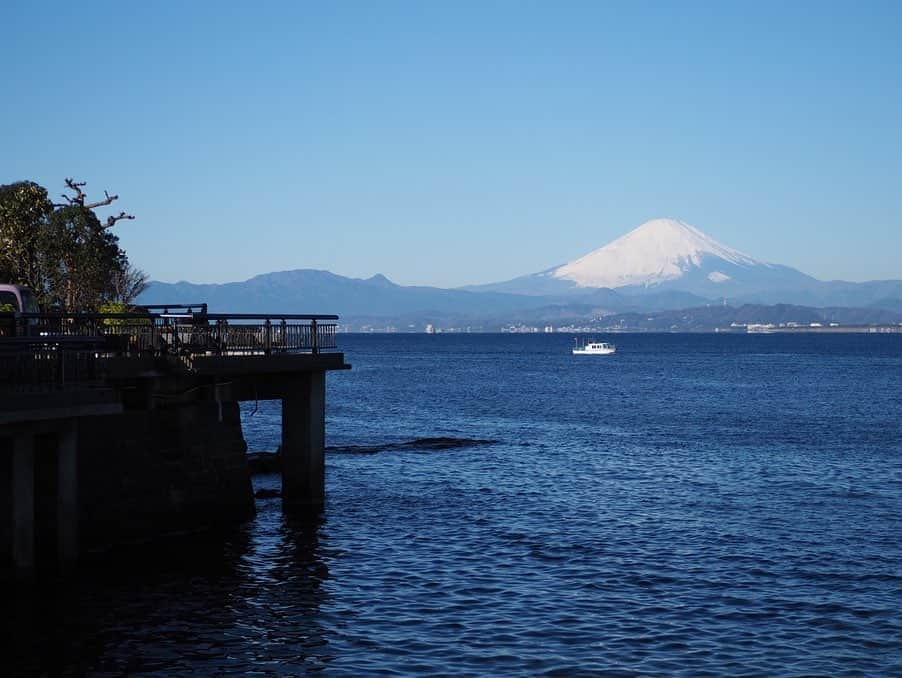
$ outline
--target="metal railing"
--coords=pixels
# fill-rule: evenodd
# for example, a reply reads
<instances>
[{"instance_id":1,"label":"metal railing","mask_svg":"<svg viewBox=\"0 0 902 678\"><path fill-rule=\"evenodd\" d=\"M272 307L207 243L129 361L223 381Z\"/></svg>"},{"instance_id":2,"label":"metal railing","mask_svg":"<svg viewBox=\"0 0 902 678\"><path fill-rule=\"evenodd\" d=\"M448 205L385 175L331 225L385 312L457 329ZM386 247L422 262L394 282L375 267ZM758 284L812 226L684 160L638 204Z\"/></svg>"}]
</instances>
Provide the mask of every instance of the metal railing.
<instances>
[{"instance_id":1,"label":"metal railing","mask_svg":"<svg viewBox=\"0 0 902 678\"><path fill-rule=\"evenodd\" d=\"M304 353L316 354L336 348L337 315L263 314L210 314L196 311L187 306L167 306L164 313L0 313L0 384L63 383L96 379L98 360L113 357L138 357L173 358L190 368L196 358L204 356L241 356Z\"/></svg>"},{"instance_id":2,"label":"metal railing","mask_svg":"<svg viewBox=\"0 0 902 678\"><path fill-rule=\"evenodd\" d=\"M98 369L99 341L61 341L48 343L8 341L0 340L0 393L7 391L19 392L44 391L48 389L64 389L70 386L100 384L102 379Z\"/></svg>"}]
</instances>

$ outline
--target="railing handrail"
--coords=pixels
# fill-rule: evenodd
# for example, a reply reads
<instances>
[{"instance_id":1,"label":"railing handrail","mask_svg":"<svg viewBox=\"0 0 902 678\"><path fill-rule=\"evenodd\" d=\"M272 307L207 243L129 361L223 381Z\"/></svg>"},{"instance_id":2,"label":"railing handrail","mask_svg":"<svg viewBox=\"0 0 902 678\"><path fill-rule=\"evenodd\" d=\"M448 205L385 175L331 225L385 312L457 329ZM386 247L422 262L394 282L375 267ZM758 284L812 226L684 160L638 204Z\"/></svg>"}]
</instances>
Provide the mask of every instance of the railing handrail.
<instances>
[{"instance_id":1,"label":"railing handrail","mask_svg":"<svg viewBox=\"0 0 902 678\"><path fill-rule=\"evenodd\" d=\"M202 303L188 304L142 304L138 305L139 308L147 310L156 309L161 309L165 312L167 312L171 309L185 309L190 312L194 307L198 308L200 313L206 313L208 308L207 303L203 302Z\"/></svg>"},{"instance_id":2,"label":"railing handrail","mask_svg":"<svg viewBox=\"0 0 902 678\"><path fill-rule=\"evenodd\" d=\"M272 321L277 320L308 320L312 321L325 320L338 320L340 316L331 314L266 314L208 313L204 317L211 320L227 320L231 319L240 320L268 320Z\"/></svg>"},{"instance_id":3,"label":"railing handrail","mask_svg":"<svg viewBox=\"0 0 902 678\"><path fill-rule=\"evenodd\" d=\"M57 340L69 343L72 337L102 337L118 353L134 354L140 352L158 355L184 355L187 361L198 355L232 355L262 352L266 354L311 351L317 354L321 348L334 350L338 316L333 314L193 314L179 315L139 313L39 313L7 312L0 314L0 344L5 339L34 338L34 343L49 344Z\"/></svg>"},{"instance_id":4,"label":"railing handrail","mask_svg":"<svg viewBox=\"0 0 902 678\"><path fill-rule=\"evenodd\" d=\"M267 356L311 355L315 357L326 351L337 349L336 340L337 323L318 323L314 320L307 324L239 324L204 323L199 326L176 323L166 325L156 322L139 325L106 325L92 321L84 325L59 329L44 324L31 327L16 336L0 337L0 391L14 391L20 387L45 385L52 388L68 383L92 383L102 377L109 359L132 361L144 358L160 360L189 369L197 368L199 359L210 358L236 360Z\"/></svg>"},{"instance_id":5,"label":"railing handrail","mask_svg":"<svg viewBox=\"0 0 902 678\"><path fill-rule=\"evenodd\" d=\"M301 354L317 355L324 350L337 349L336 340L338 315L329 314L250 314L206 313L166 314L142 312L120 313L46 313L0 312L0 390L31 385L57 386L68 383L91 383L99 378L106 359L153 357L194 369L197 359L208 357L223 358Z\"/></svg>"},{"instance_id":6,"label":"railing handrail","mask_svg":"<svg viewBox=\"0 0 902 678\"><path fill-rule=\"evenodd\" d=\"M0 317L9 317L26 319L44 319L125 320L165 319L173 314L164 313L115 313L81 312L73 313L57 312L35 313L12 311L0 311ZM186 318L215 321L222 320L306 320L310 321L329 320L338 320L340 316L332 314L271 314L235 313L209 313L191 312L183 314Z\"/></svg>"}]
</instances>

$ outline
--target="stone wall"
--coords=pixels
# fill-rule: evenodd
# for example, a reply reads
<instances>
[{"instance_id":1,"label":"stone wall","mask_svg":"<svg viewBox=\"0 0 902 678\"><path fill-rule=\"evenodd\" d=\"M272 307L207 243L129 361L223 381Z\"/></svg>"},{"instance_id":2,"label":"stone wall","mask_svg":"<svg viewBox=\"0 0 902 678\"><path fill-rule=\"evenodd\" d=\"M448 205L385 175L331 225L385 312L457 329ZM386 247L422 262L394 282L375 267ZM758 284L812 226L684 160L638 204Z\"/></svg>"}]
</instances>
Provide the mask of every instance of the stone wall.
<instances>
[{"instance_id":1,"label":"stone wall","mask_svg":"<svg viewBox=\"0 0 902 678\"><path fill-rule=\"evenodd\" d=\"M143 541L167 534L195 531L223 524L234 524L254 516L254 502L238 406L235 402L196 401L158 404L155 409L127 411L118 415L81 419L78 430L78 471L79 539L83 553L114 544Z\"/></svg>"}]
</instances>

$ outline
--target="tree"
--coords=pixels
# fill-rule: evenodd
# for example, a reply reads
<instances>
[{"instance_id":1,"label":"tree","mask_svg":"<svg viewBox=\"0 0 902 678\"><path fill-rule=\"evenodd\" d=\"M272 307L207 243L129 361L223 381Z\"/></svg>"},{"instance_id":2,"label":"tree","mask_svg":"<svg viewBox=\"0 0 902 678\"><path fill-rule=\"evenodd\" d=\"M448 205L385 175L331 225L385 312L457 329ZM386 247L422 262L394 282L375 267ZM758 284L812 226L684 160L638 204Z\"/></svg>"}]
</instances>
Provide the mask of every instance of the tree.
<instances>
[{"instance_id":1,"label":"tree","mask_svg":"<svg viewBox=\"0 0 902 678\"><path fill-rule=\"evenodd\" d=\"M131 301L122 294L137 296L146 284L146 276L129 265L126 254L118 245L118 238L110 229L121 219L135 219L124 212L108 217L103 224L94 212L95 208L109 205L119 198L104 191L105 199L88 204L83 188L85 183L66 178L66 185L75 195L63 195L65 204L52 204L44 188L32 182L22 182L0 187L0 276L6 281L27 285L34 290L42 307L70 311L97 310L104 302L112 300Z\"/></svg>"},{"instance_id":2,"label":"tree","mask_svg":"<svg viewBox=\"0 0 902 678\"><path fill-rule=\"evenodd\" d=\"M53 211L53 206L45 189L34 182L23 181L8 185L0 186L0 280L28 286L40 296L46 286L46 250L49 243L48 220Z\"/></svg>"},{"instance_id":3,"label":"tree","mask_svg":"<svg viewBox=\"0 0 902 678\"><path fill-rule=\"evenodd\" d=\"M50 217L48 226L51 236L51 242L47 249L47 260L48 294L52 305L68 310L96 310L102 302L113 296L113 279L124 267L123 254L118 246L118 238L103 227L93 211L85 207L67 206L54 211Z\"/></svg>"},{"instance_id":4,"label":"tree","mask_svg":"<svg viewBox=\"0 0 902 678\"><path fill-rule=\"evenodd\" d=\"M113 285L114 291L113 300L129 306L133 304L137 298L141 294L146 290L149 283L149 278L147 274L140 269L133 267L126 259L123 269L115 273L113 277Z\"/></svg>"}]
</instances>

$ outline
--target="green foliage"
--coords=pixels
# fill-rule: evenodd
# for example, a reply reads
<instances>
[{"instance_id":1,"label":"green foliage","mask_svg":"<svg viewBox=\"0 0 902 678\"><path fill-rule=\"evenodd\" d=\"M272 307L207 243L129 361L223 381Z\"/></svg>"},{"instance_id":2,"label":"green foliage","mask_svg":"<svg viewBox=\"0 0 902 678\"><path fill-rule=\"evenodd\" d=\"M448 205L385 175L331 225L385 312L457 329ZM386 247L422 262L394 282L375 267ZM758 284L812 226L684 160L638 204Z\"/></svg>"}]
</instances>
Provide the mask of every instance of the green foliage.
<instances>
[{"instance_id":1,"label":"green foliage","mask_svg":"<svg viewBox=\"0 0 902 678\"><path fill-rule=\"evenodd\" d=\"M121 301L108 301L101 304L98 309L98 312L112 314L121 314L128 313L130 310L129 305ZM125 324L125 321L121 319L110 318L106 318L103 322L104 325L112 326Z\"/></svg>"},{"instance_id":2,"label":"green foliage","mask_svg":"<svg viewBox=\"0 0 902 678\"><path fill-rule=\"evenodd\" d=\"M118 237L105 229L92 210L76 205L70 205L54 211L49 220L48 227L51 234L51 244L48 249L48 264L49 293L52 304L70 310L94 310L114 295L113 279L123 268L125 256L118 246Z\"/></svg>"},{"instance_id":3,"label":"green foliage","mask_svg":"<svg viewBox=\"0 0 902 678\"><path fill-rule=\"evenodd\" d=\"M40 303L46 303L43 293L46 287L46 255L50 240L50 234L47 228L49 218L54 209L45 188L29 181L0 186L0 281L24 285L35 291Z\"/></svg>"},{"instance_id":4,"label":"green foliage","mask_svg":"<svg viewBox=\"0 0 902 678\"><path fill-rule=\"evenodd\" d=\"M108 314L122 314L139 312L143 312L143 309L134 307L123 301L107 301L100 305L98 312ZM102 323L107 326L128 326L132 327L139 326L148 326L152 324L151 319L147 317L122 319L118 318L105 318Z\"/></svg>"},{"instance_id":5,"label":"green foliage","mask_svg":"<svg viewBox=\"0 0 902 678\"><path fill-rule=\"evenodd\" d=\"M123 279L131 270L125 252L119 248L118 237L109 230L116 220L112 218L102 225L92 207L109 204L116 196L92 205L85 205L80 185L67 180L67 185L78 193L75 199L69 198L69 205L55 206L49 200L46 189L32 182L25 181L0 187L0 281L24 285L34 290L41 308L69 311L88 311L98 309L104 302L116 299L127 302L132 299L122 299Z\"/></svg>"},{"instance_id":6,"label":"green foliage","mask_svg":"<svg viewBox=\"0 0 902 678\"><path fill-rule=\"evenodd\" d=\"M98 309L98 313L121 314L130 312L131 308L127 303L120 301L108 301L101 304Z\"/></svg>"},{"instance_id":7,"label":"green foliage","mask_svg":"<svg viewBox=\"0 0 902 678\"><path fill-rule=\"evenodd\" d=\"M16 312L15 308L12 304L6 303L2 304L0 304L0 313Z\"/></svg>"}]
</instances>

